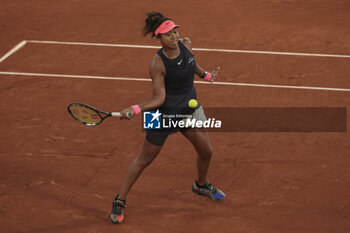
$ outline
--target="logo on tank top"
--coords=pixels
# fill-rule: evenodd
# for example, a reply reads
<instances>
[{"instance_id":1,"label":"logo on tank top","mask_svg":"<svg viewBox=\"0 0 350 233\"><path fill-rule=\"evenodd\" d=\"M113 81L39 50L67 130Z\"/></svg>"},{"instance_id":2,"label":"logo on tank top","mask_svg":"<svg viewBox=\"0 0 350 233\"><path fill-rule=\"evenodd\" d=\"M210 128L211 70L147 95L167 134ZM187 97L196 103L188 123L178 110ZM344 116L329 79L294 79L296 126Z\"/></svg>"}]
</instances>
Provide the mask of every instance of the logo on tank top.
<instances>
[{"instance_id":1,"label":"logo on tank top","mask_svg":"<svg viewBox=\"0 0 350 233\"><path fill-rule=\"evenodd\" d=\"M190 57L188 63L190 63L195 59L193 57Z\"/></svg>"},{"instance_id":2,"label":"logo on tank top","mask_svg":"<svg viewBox=\"0 0 350 233\"><path fill-rule=\"evenodd\" d=\"M177 63L179 66L182 62L182 58L179 63L178 61Z\"/></svg>"}]
</instances>

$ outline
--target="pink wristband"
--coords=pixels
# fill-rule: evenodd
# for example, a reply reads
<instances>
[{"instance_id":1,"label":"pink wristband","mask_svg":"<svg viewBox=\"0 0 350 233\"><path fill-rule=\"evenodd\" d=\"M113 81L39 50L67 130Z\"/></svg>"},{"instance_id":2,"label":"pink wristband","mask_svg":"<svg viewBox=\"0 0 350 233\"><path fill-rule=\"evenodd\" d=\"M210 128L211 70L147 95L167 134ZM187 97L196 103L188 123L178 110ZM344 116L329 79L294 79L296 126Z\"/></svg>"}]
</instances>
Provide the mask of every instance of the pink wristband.
<instances>
[{"instance_id":1,"label":"pink wristband","mask_svg":"<svg viewBox=\"0 0 350 233\"><path fill-rule=\"evenodd\" d=\"M212 76L213 75L209 72L208 71L205 77L204 76L204 81L210 81Z\"/></svg>"},{"instance_id":2,"label":"pink wristband","mask_svg":"<svg viewBox=\"0 0 350 233\"><path fill-rule=\"evenodd\" d=\"M139 114L139 112L140 114L142 110L141 109L139 106L140 105L134 105L132 106L131 106L134 111L135 115Z\"/></svg>"}]
</instances>

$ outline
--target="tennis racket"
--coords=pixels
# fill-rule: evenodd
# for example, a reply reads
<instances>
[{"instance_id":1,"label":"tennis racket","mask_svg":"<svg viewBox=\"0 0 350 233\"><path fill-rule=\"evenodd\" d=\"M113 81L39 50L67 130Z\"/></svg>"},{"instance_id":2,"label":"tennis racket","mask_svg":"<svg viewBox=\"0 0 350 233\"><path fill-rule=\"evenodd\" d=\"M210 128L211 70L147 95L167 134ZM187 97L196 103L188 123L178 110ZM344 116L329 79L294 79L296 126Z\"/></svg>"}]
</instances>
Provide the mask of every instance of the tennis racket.
<instances>
[{"instance_id":1,"label":"tennis racket","mask_svg":"<svg viewBox=\"0 0 350 233\"><path fill-rule=\"evenodd\" d=\"M103 120L109 117L120 117L122 113L118 112L107 112L99 110L91 106L85 104L77 103L73 103L68 106L68 111L75 120L79 121L79 122L89 126L95 126L100 124L104 121ZM129 112L127 117L131 118L133 114Z\"/></svg>"}]
</instances>

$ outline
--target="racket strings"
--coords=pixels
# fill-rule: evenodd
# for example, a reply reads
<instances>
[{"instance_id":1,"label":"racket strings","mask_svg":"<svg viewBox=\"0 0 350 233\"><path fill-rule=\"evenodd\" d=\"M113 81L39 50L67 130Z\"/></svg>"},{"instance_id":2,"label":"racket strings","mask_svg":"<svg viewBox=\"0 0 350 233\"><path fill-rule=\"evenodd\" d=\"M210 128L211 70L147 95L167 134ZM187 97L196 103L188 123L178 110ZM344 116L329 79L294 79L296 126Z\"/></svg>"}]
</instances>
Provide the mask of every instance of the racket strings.
<instances>
[{"instance_id":1,"label":"racket strings","mask_svg":"<svg viewBox=\"0 0 350 233\"><path fill-rule=\"evenodd\" d=\"M99 114L93 110L83 106L71 106L70 109L73 116L80 121L89 124L96 124L100 123L102 119L101 118Z\"/></svg>"}]
</instances>

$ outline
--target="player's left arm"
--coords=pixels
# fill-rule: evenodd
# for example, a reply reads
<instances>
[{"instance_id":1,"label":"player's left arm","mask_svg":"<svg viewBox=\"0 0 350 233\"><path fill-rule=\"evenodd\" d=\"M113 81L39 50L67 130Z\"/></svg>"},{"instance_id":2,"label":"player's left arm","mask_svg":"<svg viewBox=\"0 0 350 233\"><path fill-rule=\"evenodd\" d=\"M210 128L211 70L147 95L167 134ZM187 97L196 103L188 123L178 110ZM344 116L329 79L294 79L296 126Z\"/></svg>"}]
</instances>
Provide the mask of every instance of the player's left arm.
<instances>
[{"instance_id":1,"label":"player's left arm","mask_svg":"<svg viewBox=\"0 0 350 233\"><path fill-rule=\"evenodd\" d=\"M200 78L204 79L209 72L205 71L198 63L196 63L196 67L195 72ZM185 48L189 49L189 51L193 54L192 48L192 44L190 39L186 37L178 39L187 47ZM206 80L212 82L213 82L216 78L220 69L220 67L217 68L217 69L210 73L211 76L209 80Z\"/></svg>"}]
</instances>

